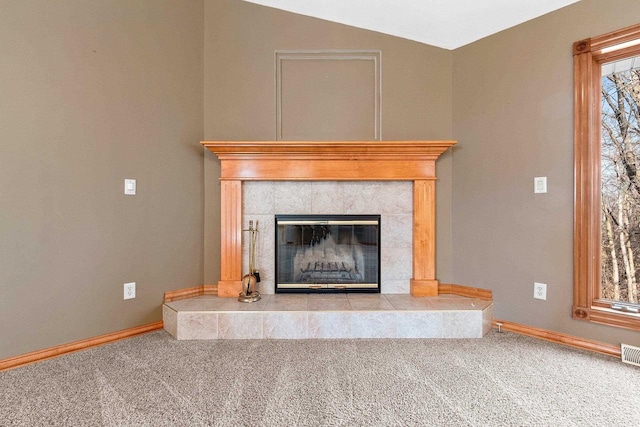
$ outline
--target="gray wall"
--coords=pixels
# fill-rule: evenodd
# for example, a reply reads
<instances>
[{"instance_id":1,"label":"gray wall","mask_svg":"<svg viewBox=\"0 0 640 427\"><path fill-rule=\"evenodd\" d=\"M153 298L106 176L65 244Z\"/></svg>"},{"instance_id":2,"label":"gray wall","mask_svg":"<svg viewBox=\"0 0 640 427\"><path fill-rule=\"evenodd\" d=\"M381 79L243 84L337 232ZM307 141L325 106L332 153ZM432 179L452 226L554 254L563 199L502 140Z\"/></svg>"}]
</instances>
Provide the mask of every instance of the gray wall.
<instances>
[{"instance_id":1,"label":"gray wall","mask_svg":"<svg viewBox=\"0 0 640 427\"><path fill-rule=\"evenodd\" d=\"M640 336L634 332L572 320L573 270L573 76L572 42L598 35L637 23L640 16L640 4L637 0L583 1L454 51L453 80L454 138L460 141L453 154L453 260L454 282L493 290L496 318L616 344L622 342L640 344ZM547 301L533 300L533 281L548 283ZM533 179L537 176L548 176L548 194L533 194Z\"/></svg>"},{"instance_id":2,"label":"gray wall","mask_svg":"<svg viewBox=\"0 0 640 427\"><path fill-rule=\"evenodd\" d=\"M3 358L160 320L163 291L203 284L203 156L199 143L203 130L203 5L202 1L114 0L1 1L0 27L0 237L0 358ZM138 179L138 196L123 195L123 178ZM123 282L137 281L137 298L123 301Z\"/></svg>"},{"instance_id":3,"label":"gray wall","mask_svg":"<svg viewBox=\"0 0 640 427\"><path fill-rule=\"evenodd\" d=\"M452 52L394 37L290 13L236 0L208 0L205 4L205 138L212 140L274 140L276 132L275 73L275 51L303 49L382 50L382 139L450 139L452 112L451 108ZM205 159L205 282L215 284L219 279L220 220L219 215L219 162L212 153L206 152ZM450 279L451 242L450 231L451 171L451 154L447 153L438 161L437 210L437 278L447 283ZM320 119L316 124L321 135L324 120ZM296 115L290 115L286 120L296 120Z\"/></svg>"}]
</instances>

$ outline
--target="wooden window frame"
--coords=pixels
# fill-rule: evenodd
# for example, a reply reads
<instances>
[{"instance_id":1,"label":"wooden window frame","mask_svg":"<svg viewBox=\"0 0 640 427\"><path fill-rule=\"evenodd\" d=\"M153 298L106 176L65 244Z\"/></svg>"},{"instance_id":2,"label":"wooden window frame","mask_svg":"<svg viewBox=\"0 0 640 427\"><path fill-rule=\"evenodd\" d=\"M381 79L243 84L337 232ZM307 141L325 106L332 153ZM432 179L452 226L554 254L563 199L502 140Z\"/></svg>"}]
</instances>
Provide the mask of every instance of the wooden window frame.
<instances>
[{"instance_id":1,"label":"wooden window frame","mask_svg":"<svg viewBox=\"0 0 640 427\"><path fill-rule=\"evenodd\" d=\"M573 318L597 323L640 331L640 314L623 312L611 309L611 303L600 299L601 271L600 255L601 248L601 64L632 56L640 55L640 45L617 49L613 48L629 41L640 39L640 24L624 29L576 42L573 46L574 64L574 181L575 185L574 200L574 297L572 314Z\"/></svg>"}]
</instances>

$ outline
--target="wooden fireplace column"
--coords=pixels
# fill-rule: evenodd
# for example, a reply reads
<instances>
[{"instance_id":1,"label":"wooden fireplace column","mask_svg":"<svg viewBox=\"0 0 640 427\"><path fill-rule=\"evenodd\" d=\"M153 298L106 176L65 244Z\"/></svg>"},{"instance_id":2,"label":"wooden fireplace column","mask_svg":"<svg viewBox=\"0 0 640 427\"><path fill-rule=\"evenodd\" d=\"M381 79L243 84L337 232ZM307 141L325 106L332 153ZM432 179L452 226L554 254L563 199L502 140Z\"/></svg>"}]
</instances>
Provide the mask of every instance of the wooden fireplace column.
<instances>
[{"instance_id":1,"label":"wooden fireplace column","mask_svg":"<svg viewBox=\"0 0 640 427\"><path fill-rule=\"evenodd\" d=\"M238 180L223 180L221 183L221 278L218 284L218 296L223 297L237 297L242 289L241 280L243 276L242 271L242 181Z\"/></svg>"},{"instance_id":2,"label":"wooden fireplace column","mask_svg":"<svg viewBox=\"0 0 640 427\"><path fill-rule=\"evenodd\" d=\"M411 294L415 296L432 296L438 294L438 282L435 275L435 161L439 156L457 142L448 141L202 141L201 144L217 155L221 162L221 278L218 284L218 295L222 297L237 297L241 290L242 270L242 181L413 181L413 276L411 280Z\"/></svg>"}]
</instances>

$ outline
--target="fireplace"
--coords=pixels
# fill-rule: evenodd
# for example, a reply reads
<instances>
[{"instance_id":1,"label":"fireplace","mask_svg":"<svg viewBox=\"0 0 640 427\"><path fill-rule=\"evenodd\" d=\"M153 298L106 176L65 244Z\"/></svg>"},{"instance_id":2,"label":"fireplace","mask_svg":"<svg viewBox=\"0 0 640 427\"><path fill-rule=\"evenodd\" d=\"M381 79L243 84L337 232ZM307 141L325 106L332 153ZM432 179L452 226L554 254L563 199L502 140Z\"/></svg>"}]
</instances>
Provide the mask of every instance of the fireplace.
<instances>
[{"instance_id":1,"label":"fireplace","mask_svg":"<svg viewBox=\"0 0 640 427\"><path fill-rule=\"evenodd\" d=\"M380 215L275 215L275 293L303 292L310 293L357 292L380 292Z\"/></svg>"},{"instance_id":2,"label":"fireplace","mask_svg":"<svg viewBox=\"0 0 640 427\"><path fill-rule=\"evenodd\" d=\"M220 279L217 286L218 296L236 297L242 288L242 203L243 181L413 181L413 213L412 276L410 280L410 293L415 296L429 296L438 294L438 283L435 270L435 160L456 141L202 141L203 145L216 154L220 160L221 236L220 267Z\"/></svg>"}]
</instances>

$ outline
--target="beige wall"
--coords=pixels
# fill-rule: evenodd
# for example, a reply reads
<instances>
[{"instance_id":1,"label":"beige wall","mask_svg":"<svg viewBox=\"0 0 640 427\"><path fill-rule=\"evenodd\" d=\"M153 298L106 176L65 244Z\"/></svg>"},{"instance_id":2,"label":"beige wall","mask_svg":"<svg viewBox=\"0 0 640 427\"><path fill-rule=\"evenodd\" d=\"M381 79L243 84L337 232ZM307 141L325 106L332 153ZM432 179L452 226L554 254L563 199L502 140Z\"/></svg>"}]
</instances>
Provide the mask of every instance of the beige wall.
<instances>
[{"instance_id":1,"label":"beige wall","mask_svg":"<svg viewBox=\"0 0 640 427\"><path fill-rule=\"evenodd\" d=\"M208 0L205 4L205 138L213 140L274 140L276 132L275 71L275 51L302 49L382 50L382 139L447 139L451 137L451 64L452 52L406 40L285 12L236 0ZM216 283L219 279L219 163L213 154L205 152L205 282ZM437 277L446 283L450 278L450 244L451 154L447 153L437 163L439 180L437 185L438 199L437 225L438 237ZM321 135L323 120L317 120L318 132Z\"/></svg>"},{"instance_id":2,"label":"beige wall","mask_svg":"<svg viewBox=\"0 0 640 427\"><path fill-rule=\"evenodd\" d=\"M640 5L636 0L584 1L452 52L393 37L232 0L181 1L131 0L4 1L0 18L0 138L0 358L159 320L162 292L219 280L219 162L200 148L199 139L275 139L275 49L373 49L382 51L382 139L459 139L459 146L438 161L438 276L440 280L493 289L499 318L607 342L640 344L637 333L571 320L572 292L572 42L638 22ZM135 300L122 301L122 282L137 281L139 294ZM547 302L532 299L533 281L549 283ZM549 194L533 195L533 176L548 176ZM123 178L138 178L139 195L123 196Z\"/></svg>"},{"instance_id":3,"label":"beige wall","mask_svg":"<svg viewBox=\"0 0 640 427\"><path fill-rule=\"evenodd\" d=\"M163 291L202 284L203 174L201 140L203 129L203 3L199 1L117 0L2 1L0 22L0 200L0 359L15 355L160 320ZM123 195L123 178L137 178L138 196ZM123 282L137 281L137 298L123 301Z\"/></svg>"},{"instance_id":4,"label":"beige wall","mask_svg":"<svg viewBox=\"0 0 640 427\"><path fill-rule=\"evenodd\" d=\"M623 342L640 344L639 333L572 320L573 264L573 79L572 42L638 23L640 15L640 2L633 0L584 1L454 51L453 73L454 137L460 141L453 154L453 266L455 282L493 290L496 318L616 344ZM548 283L547 301L533 300L533 281ZM548 176L548 194L533 194L533 179L537 176Z\"/></svg>"}]
</instances>

